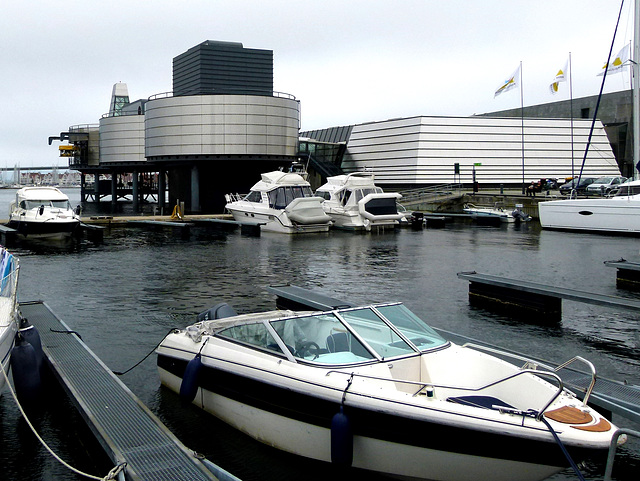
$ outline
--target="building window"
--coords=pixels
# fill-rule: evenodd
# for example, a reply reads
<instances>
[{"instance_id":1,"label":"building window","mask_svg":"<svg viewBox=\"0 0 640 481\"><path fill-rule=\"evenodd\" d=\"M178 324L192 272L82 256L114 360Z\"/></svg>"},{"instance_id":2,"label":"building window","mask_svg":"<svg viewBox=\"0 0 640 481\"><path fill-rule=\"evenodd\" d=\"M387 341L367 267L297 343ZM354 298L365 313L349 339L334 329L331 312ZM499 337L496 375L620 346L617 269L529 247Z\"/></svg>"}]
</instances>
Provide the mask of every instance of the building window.
<instances>
[{"instance_id":1,"label":"building window","mask_svg":"<svg viewBox=\"0 0 640 481\"><path fill-rule=\"evenodd\" d=\"M581 111L581 118L586 119L590 118L590 109L588 108L582 108Z\"/></svg>"}]
</instances>

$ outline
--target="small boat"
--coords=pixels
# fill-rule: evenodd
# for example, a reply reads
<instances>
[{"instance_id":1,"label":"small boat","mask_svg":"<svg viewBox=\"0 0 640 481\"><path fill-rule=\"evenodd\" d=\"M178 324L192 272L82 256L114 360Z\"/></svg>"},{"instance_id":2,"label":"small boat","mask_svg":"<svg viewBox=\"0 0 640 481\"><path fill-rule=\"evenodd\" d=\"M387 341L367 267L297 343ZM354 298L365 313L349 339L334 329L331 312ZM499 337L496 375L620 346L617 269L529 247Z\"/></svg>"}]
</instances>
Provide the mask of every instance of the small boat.
<instances>
[{"instance_id":1,"label":"small boat","mask_svg":"<svg viewBox=\"0 0 640 481\"><path fill-rule=\"evenodd\" d=\"M500 206L496 205L493 207L479 207L472 204L468 203L463 206L463 212L470 215L472 219L479 223L490 224L494 224L520 222L528 221L532 218L523 212L521 204L516 205L515 209L510 211Z\"/></svg>"},{"instance_id":2,"label":"small boat","mask_svg":"<svg viewBox=\"0 0 640 481\"><path fill-rule=\"evenodd\" d=\"M398 193L384 193L383 189L375 185L373 174L357 172L345 175L340 175L327 178L327 183L316 190L316 195L325 199L323 206L324 210L334 221L333 227L343 229L369 231L373 228L394 227L405 219L405 215L399 212L397 202L402 196Z\"/></svg>"},{"instance_id":3,"label":"small boat","mask_svg":"<svg viewBox=\"0 0 640 481\"><path fill-rule=\"evenodd\" d=\"M7 225L16 230L18 234L26 238L43 238L60 239L69 237L80 224L80 216L71 206L68 196L55 187L39 186L35 187L23 187L16 192L16 200L10 204L9 221Z\"/></svg>"},{"instance_id":4,"label":"small boat","mask_svg":"<svg viewBox=\"0 0 640 481\"><path fill-rule=\"evenodd\" d=\"M0 359L4 372L8 374L11 353L15 343L15 339L19 326L17 312L17 302L18 260L4 248L0 246ZM0 373L0 395L4 389L6 380L4 375Z\"/></svg>"},{"instance_id":5,"label":"small boat","mask_svg":"<svg viewBox=\"0 0 640 481\"><path fill-rule=\"evenodd\" d=\"M542 202L538 206L541 227L547 229L636 235L640 235L640 179L623 183L607 197L602 197L586 199L567 199Z\"/></svg>"},{"instance_id":6,"label":"small boat","mask_svg":"<svg viewBox=\"0 0 640 481\"><path fill-rule=\"evenodd\" d=\"M457 345L443 338L401 303L389 303L319 312L283 310L239 315L225 303L201 314L195 324L167 335L156 350L160 382L182 397L257 440L287 452L341 466L350 466L404 479L456 481L463 480L528 481L543 480L571 464L556 440L560 441L575 463L607 452L616 427L585 403L564 388L558 373L527 363L520 367L482 351L479 347Z\"/></svg>"},{"instance_id":7,"label":"small boat","mask_svg":"<svg viewBox=\"0 0 640 481\"><path fill-rule=\"evenodd\" d=\"M233 216L236 221L246 224L260 225L261 230L290 234L320 232L328 232L332 220L324 211L322 205L323 199L314 195L304 172L292 172L274 171L261 174L261 180L254 185L248 195L244 196L233 194L226 195L227 203L225 207Z\"/></svg>"}]
</instances>

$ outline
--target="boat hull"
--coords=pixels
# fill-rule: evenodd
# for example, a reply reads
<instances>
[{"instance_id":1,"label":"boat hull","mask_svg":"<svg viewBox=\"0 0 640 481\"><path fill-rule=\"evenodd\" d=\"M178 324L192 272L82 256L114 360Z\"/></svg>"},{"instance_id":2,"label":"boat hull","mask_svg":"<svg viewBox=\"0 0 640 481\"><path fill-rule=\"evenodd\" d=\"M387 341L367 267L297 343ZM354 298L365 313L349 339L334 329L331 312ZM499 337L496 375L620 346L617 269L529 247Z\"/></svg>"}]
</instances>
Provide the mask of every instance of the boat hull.
<instances>
[{"instance_id":1,"label":"boat hull","mask_svg":"<svg viewBox=\"0 0 640 481\"><path fill-rule=\"evenodd\" d=\"M403 479L456 481L473 480L542 480L563 469L567 463L556 443L503 434L510 428L497 426L489 430L474 429L458 425L439 423L424 417L399 413L396 406L382 403L374 407L352 401L344 407L353 429L353 467L379 472ZM320 389L312 382L302 383L297 390L286 384L287 376L282 377L283 384L270 382L274 372L256 370L255 376L207 366L199 375L200 387L193 403L259 441L287 452L331 463L331 419L339 411L342 392L330 388ZM186 361L159 353L158 366L162 384L179 393ZM592 450L583 449L573 453L576 459L594 454ZM532 459L539 460L541 464L531 463Z\"/></svg>"},{"instance_id":2,"label":"boat hull","mask_svg":"<svg viewBox=\"0 0 640 481\"><path fill-rule=\"evenodd\" d=\"M25 238L60 239L66 238L71 236L80 224L79 220L71 218L62 220L53 220L45 222L22 220L18 221L14 220L9 220L8 227L15 229L19 235Z\"/></svg>"},{"instance_id":3,"label":"boat hull","mask_svg":"<svg viewBox=\"0 0 640 481\"><path fill-rule=\"evenodd\" d=\"M541 226L546 229L599 232L604 233L613 233L635 235L640 235L640 200L631 200L611 198L606 199L572 199L543 202L538 205Z\"/></svg>"},{"instance_id":4,"label":"boat hull","mask_svg":"<svg viewBox=\"0 0 640 481\"><path fill-rule=\"evenodd\" d=\"M261 231L273 232L289 234L298 234L309 233L328 232L330 225L329 223L317 224L295 224L291 222L284 211L266 211L262 212L247 206L227 204L226 208L233 216L235 221L243 224L256 225L260 226Z\"/></svg>"}]
</instances>

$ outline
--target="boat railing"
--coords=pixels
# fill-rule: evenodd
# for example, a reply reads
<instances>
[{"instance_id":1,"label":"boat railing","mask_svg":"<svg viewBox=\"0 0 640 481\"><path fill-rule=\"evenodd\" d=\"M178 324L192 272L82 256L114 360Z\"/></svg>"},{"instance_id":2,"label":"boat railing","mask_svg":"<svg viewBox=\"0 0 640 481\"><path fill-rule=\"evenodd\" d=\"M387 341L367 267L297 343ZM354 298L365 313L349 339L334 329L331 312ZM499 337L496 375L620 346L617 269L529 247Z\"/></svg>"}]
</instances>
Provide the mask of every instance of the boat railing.
<instances>
[{"instance_id":1,"label":"boat railing","mask_svg":"<svg viewBox=\"0 0 640 481\"><path fill-rule=\"evenodd\" d=\"M576 356L556 367L550 366L540 362L534 361L525 357L509 352L473 343L466 343L461 347L467 347L488 352L495 354L520 360L525 362L521 369L531 369L535 371L539 365L540 366L552 372L557 372L575 362L583 362L589 369L591 378L588 386L585 390L585 394L583 400L583 405L587 405L590 396L596 383L597 376L595 366L588 360L580 356Z\"/></svg>"},{"instance_id":2,"label":"boat railing","mask_svg":"<svg viewBox=\"0 0 640 481\"><path fill-rule=\"evenodd\" d=\"M229 194L225 194L225 199L227 203L232 202L237 202L242 200L246 196L238 193L231 193Z\"/></svg>"},{"instance_id":3,"label":"boat railing","mask_svg":"<svg viewBox=\"0 0 640 481\"><path fill-rule=\"evenodd\" d=\"M605 470L604 481L612 481L612 473L615 456L618 444L618 440L620 436L624 435L628 435L640 438L640 432L629 429L623 428L619 428L613 433L608 452L607 463L606 461Z\"/></svg>"},{"instance_id":4,"label":"boat railing","mask_svg":"<svg viewBox=\"0 0 640 481\"><path fill-rule=\"evenodd\" d=\"M549 371L541 371L534 369L520 369L519 371L499 379L478 387L466 387L451 385L431 383L390 378L375 376L343 371L335 370L328 371L326 376L335 373L346 375L354 378L356 377L413 385L421 387L412 395L414 397L424 393L428 395L427 388L434 388L455 390L473 392L479 392L489 388L526 374L531 374L542 377L547 377L555 380L558 384L558 388L551 398L547 401L543 408L535 412L536 419L540 420L545 412L564 390L564 385L561 379L556 373ZM516 414L530 415L532 411L521 411L516 409L506 408L499 408L500 411L508 412Z\"/></svg>"}]
</instances>

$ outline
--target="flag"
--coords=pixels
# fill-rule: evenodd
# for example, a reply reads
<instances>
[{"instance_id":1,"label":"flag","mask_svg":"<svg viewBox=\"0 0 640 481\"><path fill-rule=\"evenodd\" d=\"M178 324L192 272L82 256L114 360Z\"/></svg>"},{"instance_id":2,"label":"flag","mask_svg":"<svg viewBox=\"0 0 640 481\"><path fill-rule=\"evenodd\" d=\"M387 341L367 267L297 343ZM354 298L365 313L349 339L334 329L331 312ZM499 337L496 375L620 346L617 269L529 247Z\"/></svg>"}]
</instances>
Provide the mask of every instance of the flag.
<instances>
[{"instance_id":1,"label":"flag","mask_svg":"<svg viewBox=\"0 0 640 481\"><path fill-rule=\"evenodd\" d=\"M503 85L502 85L495 91L494 98L503 93L513 89L513 88L517 87L519 83L519 79L520 71L521 66L519 66L508 79L504 81Z\"/></svg>"},{"instance_id":2,"label":"flag","mask_svg":"<svg viewBox=\"0 0 640 481\"><path fill-rule=\"evenodd\" d=\"M568 73L568 59L565 63L564 67L559 70L556 75L553 81L549 87L552 94L558 93L559 83L567 81Z\"/></svg>"},{"instance_id":3,"label":"flag","mask_svg":"<svg viewBox=\"0 0 640 481\"><path fill-rule=\"evenodd\" d=\"M606 69L608 74L619 73L624 67L628 65L629 60L630 44L627 44L621 49L611 64L610 63L607 70L607 63L602 67L601 71L597 76L603 76Z\"/></svg>"}]
</instances>

